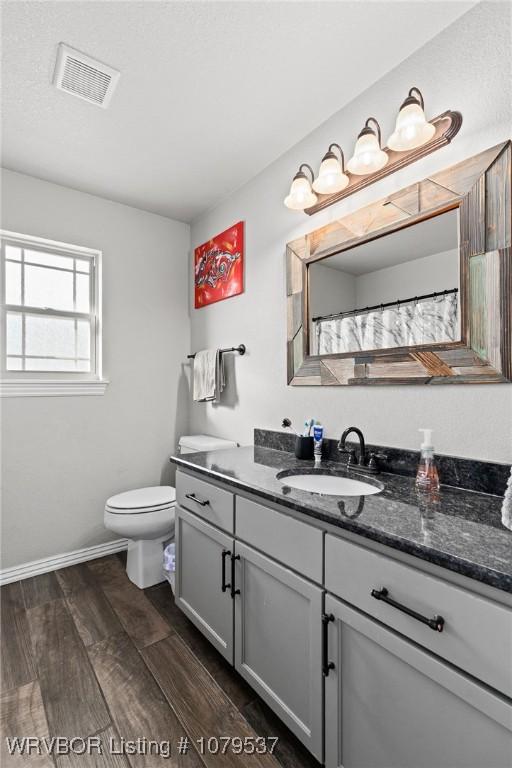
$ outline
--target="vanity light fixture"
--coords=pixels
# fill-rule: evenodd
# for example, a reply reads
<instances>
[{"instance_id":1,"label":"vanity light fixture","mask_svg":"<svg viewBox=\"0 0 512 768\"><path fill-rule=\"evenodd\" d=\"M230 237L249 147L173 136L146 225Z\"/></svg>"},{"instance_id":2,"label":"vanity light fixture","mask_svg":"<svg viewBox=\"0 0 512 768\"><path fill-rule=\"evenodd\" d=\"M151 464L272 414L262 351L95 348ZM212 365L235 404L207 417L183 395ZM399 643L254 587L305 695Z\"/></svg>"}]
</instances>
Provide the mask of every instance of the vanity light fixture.
<instances>
[{"instance_id":1,"label":"vanity light fixture","mask_svg":"<svg viewBox=\"0 0 512 768\"><path fill-rule=\"evenodd\" d=\"M414 87L410 89L407 97L402 104L396 122L395 130L389 138L387 145L391 150L398 152L402 152L422 146L433 138L435 131L435 127L432 123L427 122L424 111L424 101L421 92L418 88Z\"/></svg>"},{"instance_id":2,"label":"vanity light fixture","mask_svg":"<svg viewBox=\"0 0 512 768\"><path fill-rule=\"evenodd\" d=\"M284 204L289 208L293 210L303 210L315 204L319 200L312 190L311 186L315 179L313 170L310 165L304 163L300 165L299 170L294 177L291 185L289 194L284 200ZM311 175L311 181L307 176L302 169L307 169Z\"/></svg>"},{"instance_id":3,"label":"vanity light fixture","mask_svg":"<svg viewBox=\"0 0 512 768\"><path fill-rule=\"evenodd\" d=\"M327 195L342 191L349 185L349 177L345 174L344 159L344 154L342 148L336 143L331 143L328 149L322 160L317 178L313 181L313 189L316 193ZM339 152L340 158L338 158L334 152L335 147Z\"/></svg>"},{"instance_id":4,"label":"vanity light fixture","mask_svg":"<svg viewBox=\"0 0 512 768\"><path fill-rule=\"evenodd\" d=\"M322 159L317 179L310 165L302 163L292 182L290 192L283 202L287 207L311 215L349 196L449 144L459 131L462 124L462 115L458 111L448 110L426 121L423 95L417 87L412 87L401 105L396 121L396 125L387 146L382 147L380 125L374 117L368 118L356 141L353 155L345 166L345 155L338 143L330 144L327 152Z\"/></svg>"},{"instance_id":5,"label":"vanity light fixture","mask_svg":"<svg viewBox=\"0 0 512 768\"><path fill-rule=\"evenodd\" d=\"M355 146L353 155L348 164L348 169L352 174L359 175L367 175L380 170L388 163L389 157L381 148L381 130L378 122L375 118L371 117L366 120L365 125L359 134ZM371 127L370 123L373 123L375 127Z\"/></svg>"}]
</instances>

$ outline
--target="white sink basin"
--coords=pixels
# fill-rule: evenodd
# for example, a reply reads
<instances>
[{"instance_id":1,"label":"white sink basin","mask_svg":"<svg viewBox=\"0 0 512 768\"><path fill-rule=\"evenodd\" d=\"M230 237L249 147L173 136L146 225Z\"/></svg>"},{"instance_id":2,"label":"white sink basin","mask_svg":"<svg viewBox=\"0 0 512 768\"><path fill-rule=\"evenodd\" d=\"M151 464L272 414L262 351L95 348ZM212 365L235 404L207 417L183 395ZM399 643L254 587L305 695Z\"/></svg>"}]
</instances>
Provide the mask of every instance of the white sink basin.
<instances>
[{"instance_id":1,"label":"white sink basin","mask_svg":"<svg viewBox=\"0 0 512 768\"><path fill-rule=\"evenodd\" d=\"M324 474L299 474L277 477L283 485L301 490L324 495L351 496L356 496L376 494L382 491L383 488L381 484L375 485L367 483L354 479L339 476Z\"/></svg>"}]
</instances>

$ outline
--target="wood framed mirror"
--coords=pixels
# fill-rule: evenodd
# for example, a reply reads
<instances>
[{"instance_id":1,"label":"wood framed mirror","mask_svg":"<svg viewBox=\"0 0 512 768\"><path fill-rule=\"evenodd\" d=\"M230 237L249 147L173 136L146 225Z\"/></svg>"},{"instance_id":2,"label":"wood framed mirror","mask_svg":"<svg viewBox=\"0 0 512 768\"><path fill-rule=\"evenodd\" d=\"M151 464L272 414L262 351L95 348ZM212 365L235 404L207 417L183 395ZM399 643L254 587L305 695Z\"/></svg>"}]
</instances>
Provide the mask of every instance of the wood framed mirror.
<instances>
[{"instance_id":1,"label":"wood framed mirror","mask_svg":"<svg viewBox=\"0 0 512 768\"><path fill-rule=\"evenodd\" d=\"M445 384L511 382L512 378L511 144L509 140L287 244L287 343L288 383L292 385Z\"/></svg>"}]
</instances>

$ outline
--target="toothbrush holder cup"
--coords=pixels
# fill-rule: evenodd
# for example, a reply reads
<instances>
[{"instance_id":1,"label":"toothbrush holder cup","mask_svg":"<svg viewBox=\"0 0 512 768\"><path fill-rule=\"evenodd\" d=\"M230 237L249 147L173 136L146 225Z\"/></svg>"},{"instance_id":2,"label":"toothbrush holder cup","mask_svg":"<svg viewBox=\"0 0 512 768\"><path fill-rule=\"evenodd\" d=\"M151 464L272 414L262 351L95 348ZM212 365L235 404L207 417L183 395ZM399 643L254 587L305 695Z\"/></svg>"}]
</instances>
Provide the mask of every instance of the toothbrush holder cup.
<instances>
[{"instance_id":1,"label":"toothbrush holder cup","mask_svg":"<svg viewBox=\"0 0 512 768\"><path fill-rule=\"evenodd\" d=\"M297 436L295 443L295 454L296 458L304 460L313 459L314 455L314 438L311 436Z\"/></svg>"}]
</instances>

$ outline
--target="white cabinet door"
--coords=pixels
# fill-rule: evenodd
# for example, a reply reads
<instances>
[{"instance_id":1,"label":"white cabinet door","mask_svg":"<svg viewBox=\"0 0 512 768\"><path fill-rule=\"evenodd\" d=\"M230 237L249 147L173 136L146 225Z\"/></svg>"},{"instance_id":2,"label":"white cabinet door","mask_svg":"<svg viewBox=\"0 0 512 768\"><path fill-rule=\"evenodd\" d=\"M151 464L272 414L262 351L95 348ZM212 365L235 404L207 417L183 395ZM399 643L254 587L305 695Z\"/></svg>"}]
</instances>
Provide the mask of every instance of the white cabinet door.
<instances>
[{"instance_id":1,"label":"white cabinet door","mask_svg":"<svg viewBox=\"0 0 512 768\"><path fill-rule=\"evenodd\" d=\"M235 667L275 712L318 759L322 761L322 671L321 667L322 605L323 590L237 540L235 586L240 592L235 595Z\"/></svg>"},{"instance_id":2,"label":"white cabinet door","mask_svg":"<svg viewBox=\"0 0 512 768\"><path fill-rule=\"evenodd\" d=\"M511 764L512 730L512 711L510 703L404 638L327 594L325 602L326 614L331 617L328 634L328 660L334 665L325 680L325 744L327 768L482 768L505 768Z\"/></svg>"},{"instance_id":3,"label":"white cabinet door","mask_svg":"<svg viewBox=\"0 0 512 768\"><path fill-rule=\"evenodd\" d=\"M176 507L176 577L175 600L180 608L230 663L233 663L233 602L230 589L231 557L233 550L233 539L184 509Z\"/></svg>"}]
</instances>

